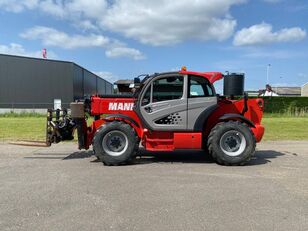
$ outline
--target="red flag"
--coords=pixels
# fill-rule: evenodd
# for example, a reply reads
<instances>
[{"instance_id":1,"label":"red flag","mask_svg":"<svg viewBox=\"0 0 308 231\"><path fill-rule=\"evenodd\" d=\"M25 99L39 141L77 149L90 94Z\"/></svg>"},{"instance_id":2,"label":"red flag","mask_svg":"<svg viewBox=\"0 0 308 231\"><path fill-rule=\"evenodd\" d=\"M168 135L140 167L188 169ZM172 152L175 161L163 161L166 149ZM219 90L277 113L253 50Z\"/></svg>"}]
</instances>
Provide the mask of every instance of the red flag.
<instances>
[{"instance_id":1,"label":"red flag","mask_svg":"<svg viewBox=\"0 0 308 231\"><path fill-rule=\"evenodd\" d=\"M47 56L47 49L45 48L42 49L42 54L43 58L45 58L46 60Z\"/></svg>"}]
</instances>

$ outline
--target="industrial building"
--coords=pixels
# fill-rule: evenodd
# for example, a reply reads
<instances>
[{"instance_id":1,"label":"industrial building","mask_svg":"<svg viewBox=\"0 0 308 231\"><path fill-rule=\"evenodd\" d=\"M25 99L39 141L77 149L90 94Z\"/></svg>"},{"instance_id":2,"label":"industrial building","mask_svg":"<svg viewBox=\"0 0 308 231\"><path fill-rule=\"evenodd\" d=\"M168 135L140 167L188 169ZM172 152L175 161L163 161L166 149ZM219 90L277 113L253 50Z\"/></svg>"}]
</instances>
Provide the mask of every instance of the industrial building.
<instances>
[{"instance_id":1,"label":"industrial building","mask_svg":"<svg viewBox=\"0 0 308 231\"><path fill-rule=\"evenodd\" d=\"M304 84L301 88L301 96L305 96L308 97L308 82Z\"/></svg>"},{"instance_id":2,"label":"industrial building","mask_svg":"<svg viewBox=\"0 0 308 231\"><path fill-rule=\"evenodd\" d=\"M306 96L308 95L308 91L307 89L305 92L305 85L304 85L301 87L274 87L268 86L271 88L269 89L261 89L258 91L247 91L248 95L253 97L260 96L264 96L266 91L270 92L266 95L265 96L278 96L289 97L295 97ZM306 88L308 89L308 82L306 85L307 85ZM306 95L305 93L306 91ZM271 92L273 93L270 93Z\"/></svg>"},{"instance_id":3,"label":"industrial building","mask_svg":"<svg viewBox=\"0 0 308 231\"><path fill-rule=\"evenodd\" d=\"M70 102L80 99L82 99L86 96L95 95L113 94L113 85L100 77L80 66L72 62L34 58L0 54L0 111L20 109L40 109L53 108L55 104L60 105L63 107L68 107Z\"/></svg>"},{"instance_id":4,"label":"industrial building","mask_svg":"<svg viewBox=\"0 0 308 231\"><path fill-rule=\"evenodd\" d=\"M301 87L272 87L272 90L280 96L290 96L288 97L295 96L301 96Z\"/></svg>"}]
</instances>

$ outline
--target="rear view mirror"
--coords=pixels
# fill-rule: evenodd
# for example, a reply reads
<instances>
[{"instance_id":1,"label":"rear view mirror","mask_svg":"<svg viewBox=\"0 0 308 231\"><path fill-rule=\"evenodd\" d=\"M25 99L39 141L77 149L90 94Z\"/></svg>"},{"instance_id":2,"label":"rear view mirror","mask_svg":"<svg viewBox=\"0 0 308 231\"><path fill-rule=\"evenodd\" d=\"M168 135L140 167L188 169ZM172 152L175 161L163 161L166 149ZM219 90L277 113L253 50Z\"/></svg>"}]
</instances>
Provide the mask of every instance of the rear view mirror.
<instances>
[{"instance_id":1,"label":"rear view mirror","mask_svg":"<svg viewBox=\"0 0 308 231\"><path fill-rule=\"evenodd\" d=\"M135 77L137 78L134 78L134 86L135 88L139 88L140 86L140 84L141 82L139 77Z\"/></svg>"}]
</instances>

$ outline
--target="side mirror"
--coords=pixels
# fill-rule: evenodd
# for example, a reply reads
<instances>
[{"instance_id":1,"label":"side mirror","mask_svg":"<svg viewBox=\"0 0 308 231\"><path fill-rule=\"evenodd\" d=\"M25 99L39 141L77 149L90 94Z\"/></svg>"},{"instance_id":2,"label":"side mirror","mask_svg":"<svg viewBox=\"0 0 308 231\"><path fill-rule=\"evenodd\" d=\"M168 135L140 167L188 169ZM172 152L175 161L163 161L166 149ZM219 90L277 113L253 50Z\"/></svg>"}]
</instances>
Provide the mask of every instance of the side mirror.
<instances>
[{"instance_id":1,"label":"side mirror","mask_svg":"<svg viewBox=\"0 0 308 231\"><path fill-rule=\"evenodd\" d=\"M140 86L140 84L141 82L139 77L135 77L137 78L134 78L134 86L135 88L139 88Z\"/></svg>"}]
</instances>

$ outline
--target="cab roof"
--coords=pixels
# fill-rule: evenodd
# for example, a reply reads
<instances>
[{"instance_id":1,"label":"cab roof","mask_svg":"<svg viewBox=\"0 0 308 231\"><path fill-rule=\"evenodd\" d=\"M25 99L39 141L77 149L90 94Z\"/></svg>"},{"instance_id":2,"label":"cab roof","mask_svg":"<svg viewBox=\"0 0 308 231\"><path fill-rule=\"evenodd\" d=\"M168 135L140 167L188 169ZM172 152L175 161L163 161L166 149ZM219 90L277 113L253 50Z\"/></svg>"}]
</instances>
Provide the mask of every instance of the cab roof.
<instances>
[{"instance_id":1,"label":"cab roof","mask_svg":"<svg viewBox=\"0 0 308 231\"><path fill-rule=\"evenodd\" d=\"M217 81L223 78L224 77L222 73L220 72L196 72L184 70L179 71L180 74L191 75L200 76L205 78L208 79L211 84L212 84Z\"/></svg>"},{"instance_id":2,"label":"cab roof","mask_svg":"<svg viewBox=\"0 0 308 231\"><path fill-rule=\"evenodd\" d=\"M181 71L167 72L156 73L152 75L147 75L142 81L142 83L148 82L150 80L155 77L162 75L183 74L181 75L191 75L200 76L205 78L212 84L217 81L223 78L225 76L220 72L196 72L184 70L179 70Z\"/></svg>"}]
</instances>

